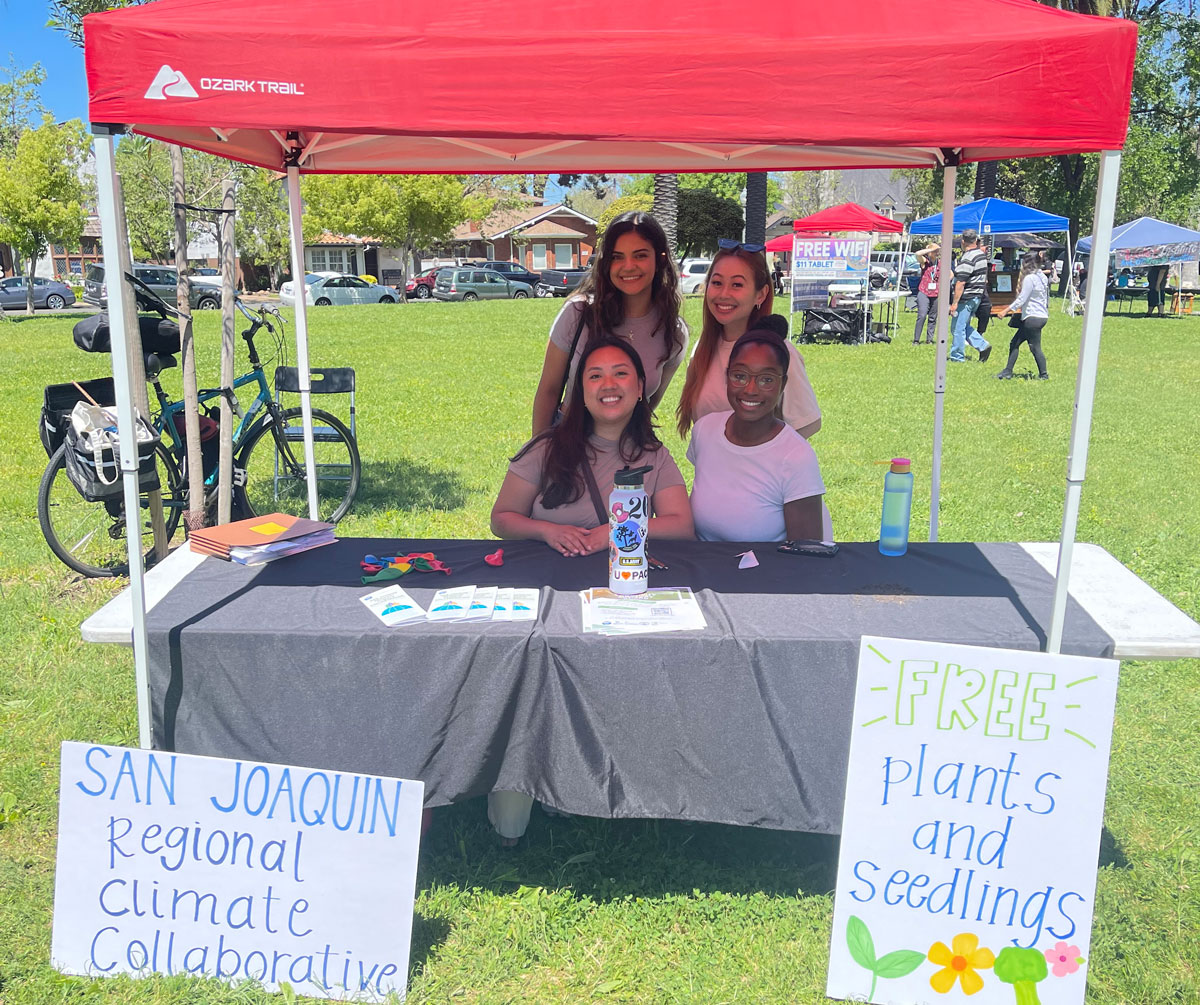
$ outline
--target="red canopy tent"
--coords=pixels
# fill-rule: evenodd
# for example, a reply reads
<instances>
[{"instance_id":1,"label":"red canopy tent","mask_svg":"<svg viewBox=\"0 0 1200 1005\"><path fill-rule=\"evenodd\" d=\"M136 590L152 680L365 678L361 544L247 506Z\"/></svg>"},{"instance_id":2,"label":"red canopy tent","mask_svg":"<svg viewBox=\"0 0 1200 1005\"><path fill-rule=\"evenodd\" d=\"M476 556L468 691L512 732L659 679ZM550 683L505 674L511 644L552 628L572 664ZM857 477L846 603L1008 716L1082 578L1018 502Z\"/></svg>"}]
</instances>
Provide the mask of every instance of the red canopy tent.
<instances>
[{"instance_id":1,"label":"red canopy tent","mask_svg":"<svg viewBox=\"0 0 1200 1005\"><path fill-rule=\"evenodd\" d=\"M450 18L421 18L407 0L341 5L332 18L327 0L161 0L145 5L90 15L84 19L90 118L97 136L98 192L108 275L120 275L111 256L128 238L118 230L112 135L127 130L288 173L293 274L303 274L299 187L300 172L517 173L746 171L945 165L944 218L951 221L956 164L988 159L1102 151L1095 254L1106 256L1120 153L1127 127L1137 34L1132 22L1071 14L1025 0L908 1L847 0L835 6L747 0L735 9L720 0L666 0L637 8L579 0L514 0L499 9L492 0L459 0ZM1086 449L1091 389L1085 373L1094 373L1103 296L1089 288L1081 369L1083 420L1076 416L1055 613L1060 625ZM129 292L109 283L122 459L134 465L133 416L122 311ZM140 703L145 699L145 641L138 521L132 520L129 539ZM946 308L940 303L930 537L936 540ZM314 512L306 310L298 302L296 325L312 506ZM136 511L137 477L133 466L124 472L127 511ZM1046 114L1046 82L1054 84L1054 114ZM938 99L914 102L933 83ZM147 704L140 709L144 738L149 735ZM1060 633L1051 625L1049 647L1056 650Z\"/></svg>"},{"instance_id":2,"label":"red canopy tent","mask_svg":"<svg viewBox=\"0 0 1200 1005\"><path fill-rule=\"evenodd\" d=\"M904 229L902 223L872 211L855 203L847 202L793 221L793 230L798 233L829 232L900 233Z\"/></svg>"}]
</instances>

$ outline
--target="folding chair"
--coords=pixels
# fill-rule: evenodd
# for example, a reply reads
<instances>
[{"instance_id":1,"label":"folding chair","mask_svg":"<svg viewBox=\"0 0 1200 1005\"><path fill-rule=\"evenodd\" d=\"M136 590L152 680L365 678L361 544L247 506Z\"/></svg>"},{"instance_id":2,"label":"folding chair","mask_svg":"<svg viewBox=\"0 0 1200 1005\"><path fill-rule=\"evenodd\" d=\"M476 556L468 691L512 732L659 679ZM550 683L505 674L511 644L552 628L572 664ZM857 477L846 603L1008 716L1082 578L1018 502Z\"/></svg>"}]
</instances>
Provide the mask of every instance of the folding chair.
<instances>
[{"instance_id":1,"label":"folding chair","mask_svg":"<svg viewBox=\"0 0 1200 1005\"><path fill-rule=\"evenodd\" d=\"M310 368L311 393L315 395L322 394L347 394L349 398L349 420L347 424L352 436L356 437L356 378L354 369L347 367L331 368ZM275 376L275 397L277 403L282 403L282 393L299 393L298 367L276 367ZM327 427L314 426L314 439L336 439L336 435ZM302 429L288 430L288 439L303 439Z\"/></svg>"}]
</instances>

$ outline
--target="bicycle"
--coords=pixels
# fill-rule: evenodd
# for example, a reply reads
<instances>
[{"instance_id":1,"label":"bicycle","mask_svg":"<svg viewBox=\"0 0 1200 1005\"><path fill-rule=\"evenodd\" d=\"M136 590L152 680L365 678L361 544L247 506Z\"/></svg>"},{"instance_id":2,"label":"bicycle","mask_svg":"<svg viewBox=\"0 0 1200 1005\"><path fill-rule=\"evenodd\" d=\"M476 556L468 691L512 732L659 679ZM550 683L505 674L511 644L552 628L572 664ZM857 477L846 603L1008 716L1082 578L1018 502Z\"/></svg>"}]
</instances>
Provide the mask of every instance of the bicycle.
<instances>
[{"instance_id":1,"label":"bicycle","mask_svg":"<svg viewBox=\"0 0 1200 1005\"><path fill-rule=\"evenodd\" d=\"M232 390L204 389L197 393L201 407L227 396L238 423L233 433L235 511L248 518L273 511L308 517L307 484L300 407L283 408L273 397L253 340L264 326L276 341L276 357L286 363L286 345L282 333L286 320L270 305L255 313L237 299L236 307L251 323L240 335L246 343L251 370L233 381ZM70 568L88 577L110 577L128 574L124 495L96 502L86 501L67 477L65 459L68 445L64 442L51 456L39 485L37 510L40 527L53 553ZM157 408L150 420L161 437L156 453L168 542L172 537L188 505L187 451L182 429L183 401L173 401L161 386L160 370L175 366L174 353L146 353L146 378L154 389ZM319 518L334 524L343 517L353 503L361 479L361 461L355 437L338 417L320 409L312 410ZM216 503L219 458L210 454L204 459L206 511ZM147 492L140 496L146 562L154 556ZM243 409L235 393L238 388L257 384L256 397ZM177 313L159 300L156 309Z\"/></svg>"}]
</instances>

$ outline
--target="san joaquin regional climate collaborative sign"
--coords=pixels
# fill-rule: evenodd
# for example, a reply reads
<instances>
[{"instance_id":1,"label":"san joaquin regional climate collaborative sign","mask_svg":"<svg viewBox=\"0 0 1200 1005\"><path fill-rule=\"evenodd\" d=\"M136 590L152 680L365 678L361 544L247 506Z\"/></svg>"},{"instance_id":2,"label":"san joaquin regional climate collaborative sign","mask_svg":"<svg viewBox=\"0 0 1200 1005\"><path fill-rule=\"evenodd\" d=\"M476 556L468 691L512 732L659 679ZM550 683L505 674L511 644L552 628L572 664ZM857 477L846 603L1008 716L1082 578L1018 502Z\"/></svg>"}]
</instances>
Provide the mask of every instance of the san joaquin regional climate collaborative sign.
<instances>
[{"instance_id":1,"label":"san joaquin regional climate collaborative sign","mask_svg":"<svg viewBox=\"0 0 1200 1005\"><path fill-rule=\"evenodd\" d=\"M96 977L117 974L192 974L236 982L254 979L271 991L286 983L303 996L379 1002L391 991L403 998L406 985L423 789L420 781L72 742L62 744L60 803L52 962L62 972Z\"/></svg>"},{"instance_id":2,"label":"san joaquin regional climate collaborative sign","mask_svg":"<svg viewBox=\"0 0 1200 1005\"><path fill-rule=\"evenodd\" d=\"M1112 660L868 637L861 644L827 986L828 996L856 1001L1000 1005L1079 1005L1083 1003L1118 665Z\"/></svg>"}]
</instances>

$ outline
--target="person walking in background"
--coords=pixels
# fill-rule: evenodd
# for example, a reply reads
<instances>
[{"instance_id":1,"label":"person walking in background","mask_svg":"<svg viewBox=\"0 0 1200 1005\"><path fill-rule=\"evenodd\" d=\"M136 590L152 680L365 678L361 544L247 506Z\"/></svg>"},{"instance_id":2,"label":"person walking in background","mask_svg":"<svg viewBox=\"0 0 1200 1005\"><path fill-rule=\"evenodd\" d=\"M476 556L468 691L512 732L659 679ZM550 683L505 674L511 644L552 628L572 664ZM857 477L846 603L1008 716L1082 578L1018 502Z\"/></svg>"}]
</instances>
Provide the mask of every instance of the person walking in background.
<instances>
[{"instance_id":1,"label":"person walking in background","mask_svg":"<svg viewBox=\"0 0 1200 1005\"><path fill-rule=\"evenodd\" d=\"M921 272L916 294L917 308L917 317L913 345L920 345L922 328L926 328L925 337L926 345L935 342L936 316L936 304L940 271L940 262L938 258L940 247L936 244L931 244L915 254L921 268Z\"/></svg>"},{"instance_id":2,"label":"person walking in background","mask_svg":"<svg viewBox=\"0 0 1200 1005\"><path fill-rule=\"evenodd\" d=\"M986 296L989 265L986 251L979 246L977 231L968 227L960 236L963 250L954 273L954 287L950 310L953 320L953 339L949 357L950 361L965 361L965 346L968 342L979 351L979 362L986 362L991 352L991 345L972 328L970 323Z\"/></svg>"},{"instance_id":3,"label":"person walking in background","mask_svg":"<svg viewBox=\"0 0 1200 1005\"><path fill-rule=\"evenodd\" d=\"M997 374L997 379L1012 379L1021 344L1027 342L1039 371L1039 379L1049 380L1045 357L1041 347L1042 332L1049 318L1049 282L1036 255L1028 254L1023 258L1019 279L1020 284L1018 295L1001 313L1001 317L1020 312L1020 326L1010 342L1007 365Z\"/></svg>"},{"instance_id":4,"label":"person walking in background","mask_svg":"<svg viewBox=\"0 0 1200 1005\"><path fill-rule=\"evenodd\" d=\"M1169 265L1153 265L1148 268L1147 272L1149 286L1147 296L1148 311L1146 316L1153 316L1157 310L1158 317L1165 316L1164 312L1166 292L1165 287L1170 268Z\"/></svg>"}]
</instances>

